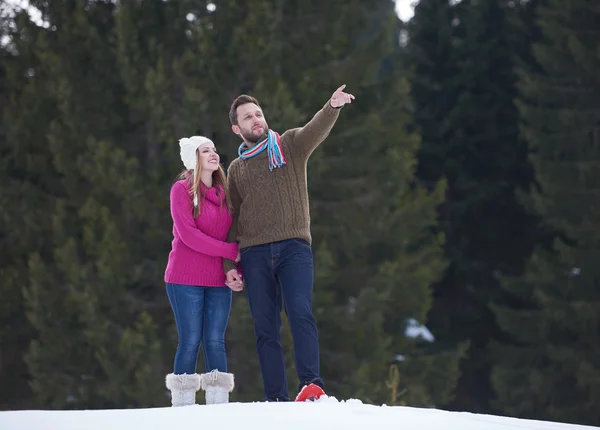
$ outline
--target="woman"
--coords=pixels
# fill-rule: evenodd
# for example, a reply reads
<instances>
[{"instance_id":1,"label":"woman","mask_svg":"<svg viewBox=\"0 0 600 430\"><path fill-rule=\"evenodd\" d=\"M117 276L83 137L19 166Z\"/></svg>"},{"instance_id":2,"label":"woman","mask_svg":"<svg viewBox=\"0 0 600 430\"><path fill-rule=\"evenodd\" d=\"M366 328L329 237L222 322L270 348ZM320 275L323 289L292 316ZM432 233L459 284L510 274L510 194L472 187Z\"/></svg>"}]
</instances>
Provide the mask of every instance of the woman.
<instances>
[{"instance_id":1,"label":"woman","mask_svg":"<svg viewBox=\"0 0 600 430\"><path fill-rule=\"evenodd\" d=\"M175 318L179 340L174 361L174 371L166 376L166 386L171 392L173 406L195 405L196 392L201 388L206 390L206 404L227 403L234 386L234 376L228 373L224 337L232 303L232 290L237 291L242 289L241 281L226 286L222 258L239 261L238 244L225 242L232 222L231 207L229 202L225 175L213 142L206 137L194 136L180 140L180 153L185 169L170 190L170 206L173 223L173 239L165 274L166 290ZM197 355L202 344L204 354L206 374L196 374Z\"/></svg>"}]
</instances>

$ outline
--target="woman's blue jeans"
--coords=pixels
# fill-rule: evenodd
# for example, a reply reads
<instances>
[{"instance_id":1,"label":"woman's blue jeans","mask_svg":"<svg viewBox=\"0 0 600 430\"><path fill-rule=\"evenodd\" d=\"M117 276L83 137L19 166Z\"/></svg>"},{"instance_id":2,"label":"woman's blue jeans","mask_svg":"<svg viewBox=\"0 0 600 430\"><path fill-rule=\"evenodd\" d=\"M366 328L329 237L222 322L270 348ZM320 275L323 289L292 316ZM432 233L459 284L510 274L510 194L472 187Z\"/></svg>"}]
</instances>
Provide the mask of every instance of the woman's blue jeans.
<instances>
[{"instance_id":1,"label":"woman's blue jeans","mask_svg":"<svg viewBox=\"0 0 600 430\"><path fill-rule=\"evenodd\" d=\"M174 362L174 374L191 374L196 373L197 360L200 347L203 349L206 373L216 369L221 372L227 372L227 361L224 338L232 303L232 290L227 287L204 287L166 283L166 290L175 318L178 335L178 344Z\"/></svg>"}]
</instances>

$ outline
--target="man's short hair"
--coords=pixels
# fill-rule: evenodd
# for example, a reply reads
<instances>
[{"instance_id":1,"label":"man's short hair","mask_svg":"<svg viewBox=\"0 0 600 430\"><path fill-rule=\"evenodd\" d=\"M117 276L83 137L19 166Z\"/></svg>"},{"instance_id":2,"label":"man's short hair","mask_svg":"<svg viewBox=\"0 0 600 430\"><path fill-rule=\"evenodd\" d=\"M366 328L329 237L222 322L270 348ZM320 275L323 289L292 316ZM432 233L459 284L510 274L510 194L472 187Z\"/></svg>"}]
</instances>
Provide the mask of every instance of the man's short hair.
<instances>
[{"instance_id":1,"label":"man's short hair","mask_svg":"<svg viewBox=\"0 0 600 430\"><path fill-rule=\"evenodd\" d=\"M229 113L229 118L232 125L238 125L237 112L237 108L242 105L250 103L253 103L260 107L259 102L254 97L244 94L237 97L232 104Z\"/></svg>"}]
</instances>

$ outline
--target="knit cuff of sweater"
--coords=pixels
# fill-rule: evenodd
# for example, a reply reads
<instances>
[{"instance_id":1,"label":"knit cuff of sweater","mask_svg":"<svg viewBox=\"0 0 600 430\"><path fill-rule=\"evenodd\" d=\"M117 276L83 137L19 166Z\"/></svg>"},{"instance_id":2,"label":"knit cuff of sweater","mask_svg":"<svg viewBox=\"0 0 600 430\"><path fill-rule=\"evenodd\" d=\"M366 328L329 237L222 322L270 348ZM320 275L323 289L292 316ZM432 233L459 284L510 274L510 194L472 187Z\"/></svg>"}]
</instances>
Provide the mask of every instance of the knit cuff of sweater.
<instances>
[{"instance_id":1,"label":"knit cuff of sweater","mask_svg":"<svg viewBox=\"0 0 600 430\"><path fill-rule=\"evenodd\" d=\"M234 261L230 259L223 259L223 265L225 274L226 274L231 270L237 270L237 263Z\"/></svg>"},{"instance_id":2,"label":"knit cuff of sweater","mask_svg":"<svg viewBox=\"0 0 600 430\"><path fill-rule=\"evenodd\" d=\"M237 258L238 254L238 244L234 242L232 243L227 243L227 252L223 257L227 259L234 260Z\"/></svg>"},{"instance_id":3,"label":"knit cuff of sweater","mask_svg":"<svg viewBox=\"0 0 600 430\"><path fill-rule=\"evenodd\" d=\"M330 102L332 101L328 100L325 105L323 109L324 111L333 115L337 115L344 105L340 106L336 108L332 107Z\"/></svg>"}]
</instances>

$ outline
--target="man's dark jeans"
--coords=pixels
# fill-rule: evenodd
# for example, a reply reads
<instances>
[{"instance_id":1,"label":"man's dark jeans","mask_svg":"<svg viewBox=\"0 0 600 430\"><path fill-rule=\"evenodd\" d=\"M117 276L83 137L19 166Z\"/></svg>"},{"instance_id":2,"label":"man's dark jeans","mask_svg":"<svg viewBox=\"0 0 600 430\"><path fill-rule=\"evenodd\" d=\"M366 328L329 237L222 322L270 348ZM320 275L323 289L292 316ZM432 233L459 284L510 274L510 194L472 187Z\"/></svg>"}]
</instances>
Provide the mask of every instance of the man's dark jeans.
<instances>
[{"instance_id":1,"label":"man's dark jeans","mask_svg":"<svg viewBox=\"0 0 600 430\"><path fill-rule=\"evenodd\" d=\"M310 382L324 387L324 383L320 376L319 347L316 323L312 310L312 299L314 274L312 250L308 242L300 239L290 239L283 241L248 247L241 250L241 264L251 313L253 317L257 351L265 393L267 400L282 401L289 400L284 355L280 340L282 298L289 322L293 339L295 363L300 383L299 389Z\"/></svg>"}]
</instances>

